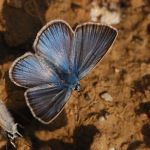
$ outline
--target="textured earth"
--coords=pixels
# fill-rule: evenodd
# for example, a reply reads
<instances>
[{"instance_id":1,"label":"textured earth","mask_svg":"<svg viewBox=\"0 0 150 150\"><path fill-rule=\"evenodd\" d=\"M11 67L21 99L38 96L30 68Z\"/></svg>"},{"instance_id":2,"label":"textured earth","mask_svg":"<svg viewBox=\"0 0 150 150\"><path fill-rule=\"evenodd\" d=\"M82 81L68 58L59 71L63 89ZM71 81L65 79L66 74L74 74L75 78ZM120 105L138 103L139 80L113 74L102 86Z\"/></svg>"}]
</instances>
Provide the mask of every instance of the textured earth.
<instances>
[{"instance_id":1,"label":"textured earth","mask_svg":"<svg viewBox=\"0 0 150 150\"><path fill-rule=\"evenodd\" d=\"M90 14L94 1L90 0L4 0L0 0L0 98L6 105L12 114L16 122L20 124L19 129L23 137L15 139L16 150L105 150L150 150L150 0L133 0L129 1L121 0L115 0L105 1L101 0L96 2L99 7L103 6L108 7L117 7L117 11L120 15L120 20L116 25L112 25L118 29L118 36L111 50L89 75L81 81L81 93L74 91L63 112L50 125L44 125L34 119L25 103L24 94L25 89L15 86L10 80L8 76L8 71L10 66L15 59L28 51L33 51L32 44L39 29L47 22L54 19L65 19L74 29L78 24L92 20ZM9 140L5 131L1 128L0 141L0 149L14 149ZM101 22L98 17L98 22Z\"/></svg>"}]
</instances>

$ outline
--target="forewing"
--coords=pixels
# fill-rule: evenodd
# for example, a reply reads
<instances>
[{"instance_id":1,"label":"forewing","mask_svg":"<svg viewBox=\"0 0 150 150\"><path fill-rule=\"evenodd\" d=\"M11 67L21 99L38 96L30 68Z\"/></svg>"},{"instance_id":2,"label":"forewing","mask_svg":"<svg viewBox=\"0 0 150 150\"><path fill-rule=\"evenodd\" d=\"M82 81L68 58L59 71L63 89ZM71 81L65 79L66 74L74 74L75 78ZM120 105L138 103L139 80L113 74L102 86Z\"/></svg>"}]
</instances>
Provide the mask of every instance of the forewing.
<instances>
[{"instance_id":1,"label":"forewing","mask_svg":"<svg viewBox=\"0 0 150 150\"><path fill-rule=\"evenodd\" d=\"M74 71L78 73L79 79L82 79L89 71L95 67L95 66L102 58L108 50L112 44L116 37L117 33L117 31L113 28L109 26L105 25L102 25L94 23L86 23L88 24L84 24L77 27L75 31L75 35L73 44L73 48L71 56L72 64L74 64Z\"/></svg>"},{"instance_id":2,"label":"forewing","mask_svg":"<svg viewBox=\"0 0 150 150\"><path fill-rule=\"evenodd\" d=\"M53 69L45 63L44 59L41 58L31 53L27 53L15 60L11 67L9 71L9 74L10 78L16 85L24 87L32 87L37 86L43 84L50 83L54 83L59 82L59 78Z\"/></svg>"},{"instance_id":3,"label":"forewing","mask_svg":"<svg viewBox=\"0 0 150 150\"><path fill-rule=\"evenodd\" d=\"M65 22L60 20L55 20L50 22L41 29L37 35L36 39L33 45L35 52L41 56L42 56L48 60L61 70L64 72L68 72L69 70L69 61L68 56L70 55L70 51L72 42L73 32L69 25Z\"/></svg>"},{"instance_id":4,"label":"forewing","mask_svg":"<svg viewBox=\"0 0 150 150\"><path fill-rule=\"evenodd\" d=\"M69 98L71 93L71 90L61 87L63 86L57 85L50 85L46 84L41 86L28 89L25 93L25 96L27 104L29 107L34 117L40 121L41 122L47 124L49 123L57 117L60 112L61 112Z\"/></svg>"}]
</instances>

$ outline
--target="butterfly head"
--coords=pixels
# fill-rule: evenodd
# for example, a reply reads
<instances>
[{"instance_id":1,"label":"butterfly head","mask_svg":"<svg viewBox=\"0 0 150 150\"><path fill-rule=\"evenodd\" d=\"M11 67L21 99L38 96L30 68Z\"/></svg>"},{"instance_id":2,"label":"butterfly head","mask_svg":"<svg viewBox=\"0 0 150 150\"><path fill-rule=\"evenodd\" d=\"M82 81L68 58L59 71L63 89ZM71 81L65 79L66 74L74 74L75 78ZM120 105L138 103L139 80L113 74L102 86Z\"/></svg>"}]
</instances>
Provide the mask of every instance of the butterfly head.
<instances>
[{"instance_id":1,"label":"butterfly head","mask_svg":"<svg viewBox=\"0 0 150 150\"><path fill-rule=\"evenodd\" d=\"M79 92L80 92L80 83L77 83L74 89L75 90Z\"/></svg>"},{"instance_id":2,"label":"butterfly head","mask_svg":"<svg viewBox=\"0 0 150 150\"><path fill-rule=\"evenodd\" d=\"M68 74L70 75L67 75L65 79L66 79L65 82L67 86L68 87L72 89L73 90L77 90L79 93L80 89L80 85L79 80L77 76L78 75L72 74Z\"/></svg>"}]
</instances>

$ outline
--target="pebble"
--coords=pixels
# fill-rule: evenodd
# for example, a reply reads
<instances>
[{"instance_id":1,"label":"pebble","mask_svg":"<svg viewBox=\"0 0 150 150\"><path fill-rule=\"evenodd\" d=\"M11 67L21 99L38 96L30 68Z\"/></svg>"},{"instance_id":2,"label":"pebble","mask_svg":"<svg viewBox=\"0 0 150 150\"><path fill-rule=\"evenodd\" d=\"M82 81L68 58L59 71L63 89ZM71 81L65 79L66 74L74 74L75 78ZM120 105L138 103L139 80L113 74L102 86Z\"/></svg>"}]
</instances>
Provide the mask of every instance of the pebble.
<instances>
[{"instance_id":1,"label":"pebble","mask_svg":"<svg viewBox=\"0 0 150 150\"><path fill-rule=\"evenodd\" d=\"M119 69L115 68L115 73L119 73L121 71Z\"/></svg>"},{"instance_id":2,"label":"pebble","mask_svg":"<svg viewBox=\"0 0 150 150\"><path fill-rule=\"evenodd\" d=\"M103 24L107 24L111 25L120 23L121 19L120 11L118 11L118 9L116 5L111 5L113 6L111 7L116 9L116 11L110 11L109 8L105 7L107 6L99 7L98 3L94 1L92 4L92 7L90 13L91 21L99 22L97 21L99 21ZM99 19L100 17L100 20Z\"/></svg>"},{"instance_id":3,"label":"pebble","mask_svg":"<svg viewBox=\"0 0 150 150\"><path fill-rule=\"evenodd\" d=\"M103 92L105 93L100 94L101 98L105 100L105 101L112 102L113 100L112 96L108 93L107 92Z\"/></svg>"},{"instance_id":4,"label":"pebble","mask_svg":"<svg viewBox=\"0 0 150 150\"><path fill-rule=\"evenodd\" d=\"M100 122L102 122L106 120L104 116L101 116L99 119Z\"/></svg>"},{"instance_id":5,"label":"pebble","mask_svg":"<svg viewBox=\"0 0 150 150\"><path fill-rule=\"evenodd\" d=\"M113 147L112 147L110 148L108 149L110 150L117 150Z\"/></svg>"}]
</instances>

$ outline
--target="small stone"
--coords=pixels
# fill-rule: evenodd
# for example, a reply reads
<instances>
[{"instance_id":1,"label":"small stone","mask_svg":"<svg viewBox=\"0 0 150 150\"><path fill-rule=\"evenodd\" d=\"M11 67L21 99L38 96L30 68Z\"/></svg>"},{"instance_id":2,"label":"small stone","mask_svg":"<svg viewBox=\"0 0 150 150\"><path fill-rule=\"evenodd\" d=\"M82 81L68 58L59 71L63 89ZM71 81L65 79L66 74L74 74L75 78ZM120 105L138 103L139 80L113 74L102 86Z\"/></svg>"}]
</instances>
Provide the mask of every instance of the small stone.
<instances>
[{"instance_id":1,"label":"small stone","mask_svg":"<svg viewBox=\"0 0 150 150\"><path fill-rule=\"evenodd\" d=\"M118 7L117 9L117 6L113 4L112 5L111 7L116 9L112 11L110 11L106 6L100 7L97 2L94 1L92 4L91 10L90 13L91 21L99 22L97 21L99 21L103 24L114 25L120 23L121 19L121 15L119 9ZM99 19L100 17L100 20Z\"/></svg>"},{"instance_id":2,"label":"small stone","mask_svg":"<svg viewBox=\"0 0 150 150\"><path fill-rule=\"evenodd\" d=\"M113 100L112 96L108 93L106 92L104 92L100 94L101 98L106 101L110 102L114 101Z\"/></svg>"},{"instance_id":3,"label":"small stone","mask_svg":"<svg viewBox=\"0 0 150 150\"><path fill-rule=\"evenodd\" d=\"M97 21L99 16L101 15L101 11L97 3L95 1L92 3L92 7L90 12L91 20L92 21L96 22Z\"/></svg>"},{"instance_id":4,"label":"small stone","mask_svg":"<svg viewBox=\"0 0 150 150\"><path fill-rule=\"evenodd\" d=\"M106 120L104 116L101 116L99 119L100 122L102 122Z\"/></svg>"},{"instance_id":5,"label":"small stone","mask_svg":"<svg viewBox=\"0 0 150 150\"><path fill-rule=\"evenodd\" d=\"M112 147L110 148L108 149L110 150L117 150L113 147Z\"/></svg>"},{"instance_id":6,"label":"small stone","mask_svg":"<svg viewBox=\"0 0 150 150\"><path fill-rule=\"evenodd\" d=\"M103 24L115 25L120 23L121 19L120 14L119 12L112 12L108 11L105 7L106 10L104 10L104 13L101 17L100 22Z\"/></svg>"},{"instance_id":7,"label":"small stone","mask_svg":"<svg viewBox=\"0 0 150 150\"><path fill-rule=\"evenodd\" d=\"M121 71L119 69L115 68L115 73L119 73Z\"/></svg>"}]
</instances>

